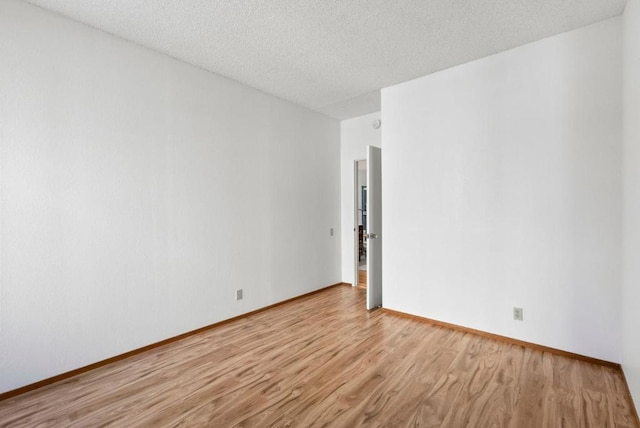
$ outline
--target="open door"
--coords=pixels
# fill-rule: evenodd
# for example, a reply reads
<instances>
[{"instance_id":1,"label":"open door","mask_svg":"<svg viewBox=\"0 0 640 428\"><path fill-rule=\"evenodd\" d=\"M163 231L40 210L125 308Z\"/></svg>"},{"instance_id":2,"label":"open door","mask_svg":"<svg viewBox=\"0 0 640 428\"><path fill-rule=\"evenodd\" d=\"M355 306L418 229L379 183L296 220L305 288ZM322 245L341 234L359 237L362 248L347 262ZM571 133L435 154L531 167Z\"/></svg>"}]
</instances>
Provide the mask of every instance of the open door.
<instances>
[{"instance_id":1,"label":"open door","mask_svg":"<svg viewBox=\"0 0 640 428\"><path fill-rule=\"evenodd\" d=\"M370 310L382 306L382 241L381 228L382 224L381 219L382 212L381 203L381 149L373 146L368 146L367 157L367 216L366 220L367 228L367 309Z\"/></svg>"}]
</instances>

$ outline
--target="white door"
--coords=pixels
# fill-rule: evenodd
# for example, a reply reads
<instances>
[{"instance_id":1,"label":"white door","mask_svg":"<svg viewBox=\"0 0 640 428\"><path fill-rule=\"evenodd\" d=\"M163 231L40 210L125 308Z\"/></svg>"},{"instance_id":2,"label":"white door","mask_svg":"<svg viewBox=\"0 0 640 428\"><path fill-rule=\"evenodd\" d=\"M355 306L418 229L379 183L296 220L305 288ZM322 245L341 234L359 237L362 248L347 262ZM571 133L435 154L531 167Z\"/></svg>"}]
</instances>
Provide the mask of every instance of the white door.
<instances>
[{"instance_id":1,"label":"white door","mask_svg":"<svg viewBox=\"0 0 640 428\"><path fill-rule=\"evenodd\" d=\"M367 245L367 309L370 310L382 306L382 241L381 228L382 224L381 219L382 212L381 205L381 149L373 146L368 146L367 159Z\"/></svg>"}]
</instances>

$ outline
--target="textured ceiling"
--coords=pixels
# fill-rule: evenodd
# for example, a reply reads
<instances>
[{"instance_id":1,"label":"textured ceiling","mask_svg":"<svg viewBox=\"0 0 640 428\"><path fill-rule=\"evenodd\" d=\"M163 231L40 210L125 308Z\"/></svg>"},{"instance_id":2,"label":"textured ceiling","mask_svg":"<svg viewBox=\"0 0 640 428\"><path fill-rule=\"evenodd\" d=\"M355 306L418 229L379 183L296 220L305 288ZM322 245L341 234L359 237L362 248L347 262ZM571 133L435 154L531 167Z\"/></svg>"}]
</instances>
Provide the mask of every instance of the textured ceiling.
<instances>
[{"instance_id":1,"label":"textured ceiling","mask_svg":"<svg viewBox=\"0 0 640 428\"><path fill-rule=\"evenodd\" d=\"M351 117L380 110L379 89L530 42L618 15L624 10L625 0L239 0L26 0L31 3L226 77L339 119Z\"/></svg>"}]
</instances>

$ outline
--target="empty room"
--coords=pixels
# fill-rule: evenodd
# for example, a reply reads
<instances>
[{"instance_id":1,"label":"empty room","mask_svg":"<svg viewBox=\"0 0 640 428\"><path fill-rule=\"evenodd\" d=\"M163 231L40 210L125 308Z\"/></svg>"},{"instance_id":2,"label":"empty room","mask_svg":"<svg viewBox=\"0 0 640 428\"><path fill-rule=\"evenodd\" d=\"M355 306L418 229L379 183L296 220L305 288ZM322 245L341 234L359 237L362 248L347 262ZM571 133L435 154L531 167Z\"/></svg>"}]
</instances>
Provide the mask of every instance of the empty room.
<instances>
[{"instance_id":1,"label":"empty room","mask_svg":"<svg viewBox=\"0 0 640 428\"><path fill-rule=\"evenodd\" d=\"M640 427L640 108L640 0L530 1L249 1L0 0L0 427L174 426L255 427L279 426L578 427Z\"/></svg>"}]
</instances>

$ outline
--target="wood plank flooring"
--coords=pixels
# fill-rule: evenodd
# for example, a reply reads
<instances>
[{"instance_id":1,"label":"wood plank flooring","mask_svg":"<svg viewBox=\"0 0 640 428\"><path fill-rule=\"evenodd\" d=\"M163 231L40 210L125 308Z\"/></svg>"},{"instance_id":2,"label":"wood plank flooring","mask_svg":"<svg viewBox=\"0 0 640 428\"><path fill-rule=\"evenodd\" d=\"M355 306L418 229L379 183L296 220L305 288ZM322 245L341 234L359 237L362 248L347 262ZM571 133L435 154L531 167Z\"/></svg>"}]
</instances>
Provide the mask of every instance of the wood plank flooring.
<instances>
[{"instance_id":1,"label":"wood plank flooring","mask_svg":"<svg viewBox=\"0 0 640 428\"><path fill-rule=\"evenodd\" d=\"M358 273L358 287L363 288L361 289L366 289L367 279L367 270L359 270Z\"/></svg>"},{"instance_id":2,"label":"wood plank flooring","mask_svg":"<svg viewBox=\"0 0 640 428\"><path fill-rule=\"evenodd\" d=\"M376 426L383 427L638 427L620 370L504 343L378 311L366 312L362 289L340 286L227 324L0 403L0 427L142 426L289 427L329 426L334 427Z\"/></svg>"}]
</instances>

